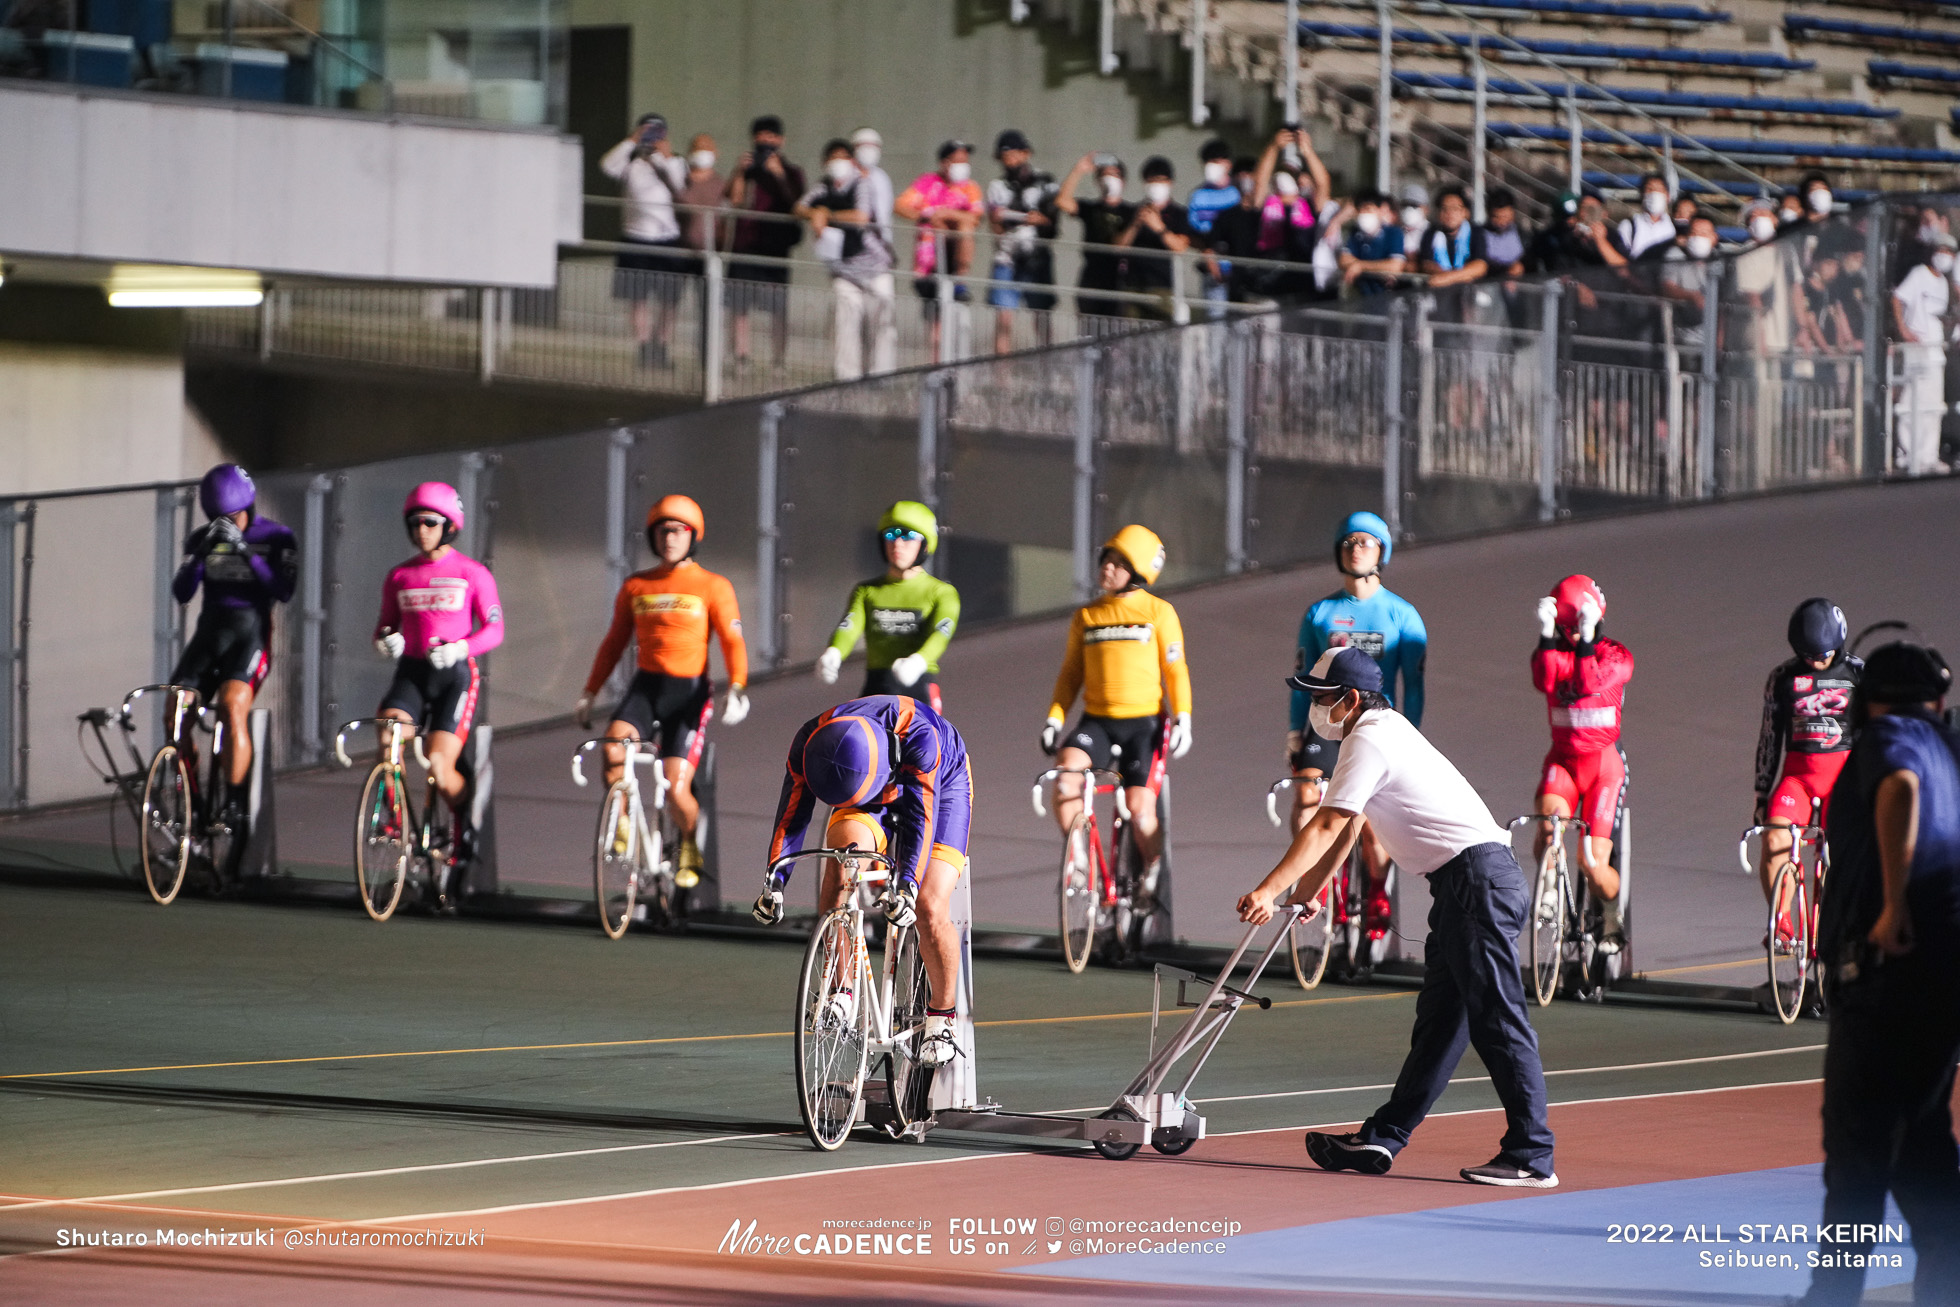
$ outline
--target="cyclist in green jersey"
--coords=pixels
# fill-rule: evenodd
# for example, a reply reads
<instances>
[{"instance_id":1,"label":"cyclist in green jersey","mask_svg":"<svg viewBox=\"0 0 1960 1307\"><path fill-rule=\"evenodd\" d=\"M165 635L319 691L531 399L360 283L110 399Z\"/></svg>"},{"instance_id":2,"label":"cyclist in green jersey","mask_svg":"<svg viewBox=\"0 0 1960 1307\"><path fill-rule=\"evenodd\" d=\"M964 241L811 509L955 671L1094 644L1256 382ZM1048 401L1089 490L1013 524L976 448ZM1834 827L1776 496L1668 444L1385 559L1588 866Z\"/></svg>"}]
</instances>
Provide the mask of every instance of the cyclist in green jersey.
<instances>
[{"instance_id":1,"label":"cyclist in green jersey","mask_svg":"<svg viewBox=\"0 0 1960 1307\"><path fill-rule=\"evenodd\" d=\"M857 584L828 648L820 656L816 670L821 682L835 684L842 661L863 634L866 647L866 676L859 696L900 695L926 703L936 712L944 711L937 679L938 663L956 628L961 607L957 589L925 571L924 562L936 549L938 530L935 516L927 504L898 500L883 514L879 528L888 568L883 577Z\"/></svg>"}]
</instances>

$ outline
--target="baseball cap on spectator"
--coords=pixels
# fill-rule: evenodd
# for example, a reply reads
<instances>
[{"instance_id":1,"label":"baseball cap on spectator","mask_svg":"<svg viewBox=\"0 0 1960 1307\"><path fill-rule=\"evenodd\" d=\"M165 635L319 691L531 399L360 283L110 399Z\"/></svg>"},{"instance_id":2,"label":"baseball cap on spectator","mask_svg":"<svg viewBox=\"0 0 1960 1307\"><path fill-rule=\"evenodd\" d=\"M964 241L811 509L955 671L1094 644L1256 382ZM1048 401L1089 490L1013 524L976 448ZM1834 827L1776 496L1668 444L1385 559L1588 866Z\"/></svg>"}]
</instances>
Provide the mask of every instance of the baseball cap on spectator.
<instances>
[{"instance_id":1,"label":"baseball cap on spectator","mask_svg":"<svg viewBox=\"0 0 1960 1307\"><path fill-rule=\"evenodd\" d=\"M1011 128L1001 131L997 136L993 153L996 158L1008 151L1013 150L1032 151L1032 146L1026 134L1018 129Z\"/></svg>"},{"instance_id":2,"label":"baseball cap on spectator","mask_svg":"<svg viewBox=\"0 0 1960 1307\"><path fill-rule=\"evenodd\" d=\"M1869 702L1891 706L1917 704L1943 698L1951 684L1951 672L1936 648L1900 641L1883 645L1867 656L1858 689Z\"/></svg>"},{"instance_id":3,"label":"baseball cap on spectator","mask_svg":"<svg viewBox=\"0 0 1960 1307\"><path fill-rule=\"evenodd\" d=\"M971 153L973 147L970 143L955 139L948 139L939 146L936 158L942 162L954 154L963 151Z\"/></svg>"},{"instance_id":4,"label":"baseball cap on spectator","mask_svg":"<svg viewBox=\"0 0 1960 1307\"><path fill-rule=\"evenodd\" d=\"M1351 689L1377 693L1382 690L1383 680L1380 665L1359 646L1344 646L1324 651L1312 668L1289 677L1286 684L1293 689L1311 693Z\"/></svg>"},{"instance_id":5,"label":"baseball cap on spectator","mask_svg":"<svg viewBox=\"0 0 1960 1307\"><path fill-rule=\"evenodd\" d=\"M777 115L761 115L752 120L750 128L751 135L767 132L778 135L784 135L783 120Z\"/></svg>"},{"instance_id":6,"label":"baseball cap on spectator","mask_svg":"<svg viewBox=\"0 0 1960 1307\"><path fill-rule=\"evenodd\" d=\"M861 127L853 132L848 140L853 147L867 145L882 147L882 137L875 129L868 127Z\"/></svg>"},{"instance_id":7,"label":"baseball cap on spectator","mask_svg":"<svg viewBox=\"0 0 1960 1307\"><path fill-rule=\"evenodd\" d=\"M1430 204L1430 194L1426 186L1418 182L1412 182L1407 184L1401 189L1400 202L1405 205L1418 205L1426 207Z\"/></svg>"},{"instance_id":8,"label":"baseball cap on spectator","mask_svg":"<svg viewBox=\"0 0 1960 1307\"><path fill-rule=\"evenodd\" d=\"M1143 163L1140 171L1142 178L1147 181L1156 178L1169 180L1174 179L1174 171L1171 163L1166 157L1159 155L1147 158Z\"/></svg>"},{"instance_id":9,"label":"baseball cap on spectator","mask_svg":"<svg viewBox=\"0 0 1960 1307\"><path fill-rule=\"evenodd\" d=\"M1960 241L1948 233L1941 232L1933 234L1929 240L1925 242L1931 249L1938 250L1942 249L1950 251L1960 249Z\"/></svg>"},{"instance_id":10,"label":"baseball cap on spectator","mask_svg":"<svg viewBox=\"0 0 1960 1307\"><path fill-rule=\"evenodd\" d=\"M1575 216L1578 212L1581 198L1579 194L1571 191L1563 191L1558 196L1554 204L1554 212L1561 217L1568 218Z\"/></svg>"}]
</instances>

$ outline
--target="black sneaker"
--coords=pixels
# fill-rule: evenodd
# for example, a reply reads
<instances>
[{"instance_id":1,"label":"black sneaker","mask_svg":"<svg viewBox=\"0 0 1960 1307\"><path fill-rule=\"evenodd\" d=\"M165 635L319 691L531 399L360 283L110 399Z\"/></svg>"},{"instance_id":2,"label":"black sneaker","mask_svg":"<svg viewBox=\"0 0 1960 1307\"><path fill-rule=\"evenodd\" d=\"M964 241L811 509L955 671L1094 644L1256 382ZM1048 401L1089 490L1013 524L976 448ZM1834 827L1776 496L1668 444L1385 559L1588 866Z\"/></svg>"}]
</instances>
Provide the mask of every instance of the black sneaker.
<instances>
[{"instance_id":1,"label":"black sneaker","mask_svg":"<svg viewBox=\"0 0 1960 1307\"><path fill-rule=\"evenodd\" d=\"M1310 1131L1305 1134L1305 1145L1310 1158L1323 1169L1330 1171L1351 1171L1371 1175L1385 1175L1391 1168L1394 1155L1384 1146L1364 1142L1358 1133L1338 1135Z\"/></svg>"},{"instance_id":2,"label":"black sneaker","mask_svg":"<svg viewBox=\"0 0 1960 1307\"><path fill-rule=\"evenodd\" d=\"M1490 1162L1480 1167L1463 1168L1459 1174L1468 1182L1504 1187L1547 1189L1556 1188L1559 1183L1556 1174L1541 1173L1519 1165L1516 1161L1501 1153Z\"/></svg>"}]
</instances>

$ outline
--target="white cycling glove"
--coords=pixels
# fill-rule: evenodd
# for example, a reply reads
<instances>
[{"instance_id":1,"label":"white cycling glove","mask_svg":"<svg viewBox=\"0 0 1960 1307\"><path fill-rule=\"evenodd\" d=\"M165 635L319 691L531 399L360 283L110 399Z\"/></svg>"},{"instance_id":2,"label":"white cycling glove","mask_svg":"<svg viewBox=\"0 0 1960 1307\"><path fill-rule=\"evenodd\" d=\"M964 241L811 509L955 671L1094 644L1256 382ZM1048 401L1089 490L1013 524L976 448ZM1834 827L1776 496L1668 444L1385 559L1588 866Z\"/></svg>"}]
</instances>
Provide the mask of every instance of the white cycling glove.
<instances>
[{"instance_id":1,"label":"white cycling glove","mask_svg":"<svg viewBox=\"0 0 1960 1307\"><path fill-rule=\"evenodd\" d=\"M916 886L901 881L897 888L885 901L885 911L888 924L895 928L908 928L915 924L916 916Z\"/></svg>"},{"instance_id":2,"label":"white cycling glove","mask_svg":"<svg viewBox=\"0 0 1960 1307\"><path fill-rule=\"evenodd\" d=\"M825 648L817 661L815 672L818 679L826 685L833 684L837 681L843 656L835 647Z\"/></svg>"},{"instance_id":3,"label":"white cycling glove","mask_svg":"<svg viewBox=\"0 0 1960 1307\"><path fill-rule=\"evenodd\" d=\"M912 654L899 657L892 662L891 671L900 684L909 687L915 684L926 673L928 666L927 659L917 654Z\"/></svg>"},{"instance_id":4,"label":"white cycling glove","mask_svg":"<svg viewBox=\"0 0 1960 1307\"><path fill-rule=\"evenodd\" d=\"M1041 733L1040 744L1042 751L1046 754L1052 756L1056 753L1063 722L1060 718L1051 717L1047 719Z\"/></svg>"},{"instance_id":5,"label":"white cycling glove","mask_svg":"<svg viewBox=\"0 0 1960 1307\"><path fill-rule=\"evenodd\" d=\"M1192 743L1192 733L1189 713L1180 713L1175 716L1171 724L1167 742L1169 750L1173 759L1182 759L1188 752Z\"/></svg>"},{"instance_id":6,"label":"white cycling glove","mask_svg":"<svg viewBox=\"0 0 1960 1307\"><path fill-rule=\"evenodd\" d=\"M1595 637L1597 627L1603 612L1588 593L1581 601L1579 607L1580 633L1581 643L1592 643Z\"/></svg>"},{"instance_id":7,"label":"white cycling glove","mask_svg":"<svg viewBox=\"0 0 1960 1307\"><path fill-rule=\"evenodd\" d=\"M428 661L435 670L445 670L469 658L469 648L466 641L456 641L437 645L429 651Z\"/></svg>"},{"instance_id":8,"label":"white cycling glove","mask_svg":"<svg viewBox=\"0 0 1960 1307\"><path fill-rule=\"evenodd\" d=\"M392 660L401 658L405 648L405 638L400 632L390 632L375 639L374 646L378 653L385 658Z\"/></svg>"},{"instance_id":9,"label":"white cycling glove","mask_svg":"<svg viewBox=\"0 0 1960 1307\"><path fill-rule=\"evenodd\" d=\"M723 725L734 726L740 724L750 713L750 702L741 685L731 684L724 698L723 715Z\"/></svg>"},{"instance_id":10,"label":"white cycling glove","mask_svg":"<svg viewBox=\"0 0 1960 1307\"><path fill-rule=\"evenodd\" d=\"M760 924L773 925L782 920L784 912L784 894L779 890L765 889L757 898L752 909L752 915Z\"/></svg>"},{"instance_id":11,"label":"white cycling glove","mask_svg":"<svg viewBox=\"0 0 1960 1307\"><path fill-rule=\"evenodd\" d=\"M592 717L593 695L585 694L580 696L575 705L572 716L575 725L583 729L589 729L592 723Z\"/></svg>"},{"instance_id":12,"label":"white cycling glove","mask_svg":"<svg viewBox=\"0 0 1960 1307\"><path fill-rule=\"evenodd\" d=\"M1539 600L1536 609L1541 638L1552 639L1556 634L1557 601L1549 595Z\"/></svg>"}]
</instances>

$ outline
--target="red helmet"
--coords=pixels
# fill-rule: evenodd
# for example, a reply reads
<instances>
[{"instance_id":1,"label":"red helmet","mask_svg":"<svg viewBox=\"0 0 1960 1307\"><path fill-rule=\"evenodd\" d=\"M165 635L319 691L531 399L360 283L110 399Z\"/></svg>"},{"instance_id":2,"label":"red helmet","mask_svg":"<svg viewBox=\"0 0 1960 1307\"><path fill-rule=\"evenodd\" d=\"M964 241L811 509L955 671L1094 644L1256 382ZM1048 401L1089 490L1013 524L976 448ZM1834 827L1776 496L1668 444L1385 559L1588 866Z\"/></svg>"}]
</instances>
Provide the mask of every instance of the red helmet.
<instances>
[{"instance_id":1,"label":"red helmet","mask_svg":"<svg viewBox=\"0 0 1960 1307\"><path fill-rule=\"evenodd\" d=\"M1575 631L1581 627L1579 612L1582 602L1588 595L1602 616L1607 609L1604 593L1593 579L1583 574L1574 574L1563 579L1553 588L1552 595L1557 605L1556 623L1562 630Z\"/></svg>"}]
</instances>

